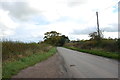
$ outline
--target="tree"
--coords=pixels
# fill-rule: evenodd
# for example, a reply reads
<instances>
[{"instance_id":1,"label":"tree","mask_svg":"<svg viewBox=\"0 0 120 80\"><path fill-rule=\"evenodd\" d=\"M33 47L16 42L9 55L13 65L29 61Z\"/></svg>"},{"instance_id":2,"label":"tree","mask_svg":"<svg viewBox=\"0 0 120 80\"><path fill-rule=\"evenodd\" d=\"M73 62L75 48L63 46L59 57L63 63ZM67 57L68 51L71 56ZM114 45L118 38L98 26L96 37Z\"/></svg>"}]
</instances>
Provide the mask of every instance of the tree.
<instances>
[{"instance_id":1,"label":"tree","mask_svg":"<svg viewBox=\"0 0 120 80\"><path fill-rule=\"evenodd\" d=\"M118 49L119 51L120 49L120 39L119 37L117 41Z\"/></svg>"},{"instance_id":2,"label":"tree","mask_svg":"<svg viewBox=\"0 0 120 80\"><path fill-rule=\"evenodd\" d=\"M50 31L52 32L47 32L43 35L45 35L44 38L44 42L52 45L59 46L63 46L65 44L63 43L69 42L69 38L64 35L62 35L59 33L55 31Z\"/></svg>"},{"instance_id":3,"label":"tree","mask_svg":"<svg viewBox=\"0 0 120 80\"><path fill-rule=\"evenodd\" d=\"M89 34L89 37L91 37L91 40L98 40L98 41L102 39L103 37L103 35L101 31L100 32L99 36L97 32L93 32Z\"/></svg>"},{"instance_id":4,"label":"tree","mask_svg":"<svg viewBox=\"0 0 120 80\"><path fill-rule=\"evenodd\" d=\"M97 32L92 32L94 33L90 33L89 36L91 37L91 41L92 40L98 39L96 38L98 37Z\"/></svg>"},{"instance_id":5,"label":"tree","mask_svg":"<svg viewBox=\"0 0 120 80\"><path fill-rule=\"evenodd\" d=\"M59 42L59 46L63 46L64 44L69 42L70 41L69 38L64 35L60 36Z\"/></svg>"},{"instance_id":6,"label":"tree","mask_svg":"<svg viewBox=\"0 0 120 80\"><path fill-rule=\"evenodd\" d=\"M48 39L54 37L62 35L61 34L55 31L50 31L52 32L47 32L43 35L45 35L44 39Z\"/></svg>"}]
</instances>

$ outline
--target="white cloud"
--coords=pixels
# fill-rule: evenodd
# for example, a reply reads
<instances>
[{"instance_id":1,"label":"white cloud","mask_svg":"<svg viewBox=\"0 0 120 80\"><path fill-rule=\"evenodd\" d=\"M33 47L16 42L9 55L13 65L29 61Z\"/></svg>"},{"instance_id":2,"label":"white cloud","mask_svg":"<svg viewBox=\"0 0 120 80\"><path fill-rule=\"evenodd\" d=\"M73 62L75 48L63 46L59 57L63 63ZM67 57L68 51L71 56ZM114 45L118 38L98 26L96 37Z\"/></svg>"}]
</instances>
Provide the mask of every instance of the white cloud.
<instances>
[{"instance_id":1,"label":"white cloud","mask_svg":"<svg viewBox=\"0 0 120 80\"><path fill-rule=\"evenodd\" d=\"M33 8L43 13L41 14L47 18L47 19L52 21L57 19L61 17L62 16L67 16L77 19L81 18L86 20L87 19L94 13L95 13L96 10L105 11L103 10L109 6L111 7L111 5L115 5L113 4L117 3L118 0L114 1L116 0L108 0L110 1L106 0L28 0L29 5ZM67 6L70 5L72 6Z\"/></svg>"},{"instance_id":2,"label":"white cloud","mask_svg":"<svg viewBox=\"0 0 120 80\"><path fill-rule=\"evenodd\" d=\"M108 37L113 38L118 38L118 32L103 32L103 34L105 38L110 38Z\"/></svg>"},{"instance_id":3,"label":"white cloud","mask_svg":"<svg viewBox=\"0 0 120 80\"><path fill-rule=\"evenodd\" d=\"M8 16L9 12L10 11L5 11L1 9L0 10L0 20L1 24L4 24L7 28L11 28L11 29L15 28L17 24L13 21L11 19L9 15Z\"/></svg>"},{"instance_id":4,"label":"white cloud","mask_svg":"<svg viewBox=\"0 0 120 80\"><path fill-rule=\"evenodd\" d=\"M17 27L18 24L13 21L8 14L9 14L9 11L5 11L1 9L0 10L0 29L1 33L0 31L0 37L8 36L14 34L13 30Z\"/></svg>"}]
</instances>

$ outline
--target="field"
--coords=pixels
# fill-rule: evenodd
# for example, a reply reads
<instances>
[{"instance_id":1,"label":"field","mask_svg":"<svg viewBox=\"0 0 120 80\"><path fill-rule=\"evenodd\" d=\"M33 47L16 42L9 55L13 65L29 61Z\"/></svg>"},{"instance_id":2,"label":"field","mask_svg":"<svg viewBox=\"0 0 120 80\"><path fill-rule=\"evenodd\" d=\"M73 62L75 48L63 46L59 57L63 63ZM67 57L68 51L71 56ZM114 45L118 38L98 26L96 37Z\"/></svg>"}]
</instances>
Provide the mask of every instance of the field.
<instances>
[{"instance_id":1,"label":"field","mask_svg":"<svg viewBox=\"0 0 120 80\"><path fill-rule=\"evenodd\" d=\"M37 63L46 59L51 56L55 53L56 53L56 48L47 44L42 43L38 44L36 43L27 43L19 42L7 41L3 41L2 44L2 58L3 62L2 65L3 69L2 67L3 71L2 76L4 78L9 78L16 74L21 70L25 68L33 65Z\"/></svg>"}]
</instances>

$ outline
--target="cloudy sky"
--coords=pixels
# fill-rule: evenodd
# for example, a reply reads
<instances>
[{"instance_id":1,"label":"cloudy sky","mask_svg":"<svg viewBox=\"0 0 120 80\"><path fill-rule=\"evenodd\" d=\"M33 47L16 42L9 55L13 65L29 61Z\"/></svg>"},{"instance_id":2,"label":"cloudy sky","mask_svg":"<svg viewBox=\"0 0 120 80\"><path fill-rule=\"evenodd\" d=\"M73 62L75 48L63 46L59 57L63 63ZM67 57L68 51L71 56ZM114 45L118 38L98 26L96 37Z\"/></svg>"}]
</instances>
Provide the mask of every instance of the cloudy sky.
<instances>
[{"instance_id":1,"label":"cloudy sky","mask_svg":"<svg viewBox=\"0 0 120 80\"><path fill-rule=\"evenodd\" d=\"M74 40L81 39L79 40L85 39L83 40L88 39L90 38L88 34L97 30L96 17L96 12L97 10L99 14L99 18L100 28L103 32L104 37L106 38L110 37L113 38L117 38L118 36L118 4L119 0L0 0L0 38L8 39L13 40L17 40L25 42L30 42L32 41L37 42L43 40L44 34L45 32L52 31L56 31L65 35L69 37L71 41L72 40Z\"/></svg>"}]
</instances>

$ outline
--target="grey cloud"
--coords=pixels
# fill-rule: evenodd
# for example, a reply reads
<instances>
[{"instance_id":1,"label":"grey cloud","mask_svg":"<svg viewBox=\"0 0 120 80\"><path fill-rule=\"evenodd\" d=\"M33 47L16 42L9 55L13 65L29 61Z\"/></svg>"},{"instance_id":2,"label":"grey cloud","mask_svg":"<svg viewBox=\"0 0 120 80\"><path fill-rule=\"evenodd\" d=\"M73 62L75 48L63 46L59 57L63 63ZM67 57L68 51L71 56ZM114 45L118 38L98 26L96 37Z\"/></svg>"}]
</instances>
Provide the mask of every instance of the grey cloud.
<instances>
[{"instance_id":1,"label":"grey cloud","mask_svg":"<svg viewBox=\"0 0 120 80\"><path fill-rule=\"evenodd\" d=\"M74 31L70 34L80 35L81 34L89 34L89 33L97 31L97 28L95 27L90 27L92 28L88 27L90 28L81 29L77 30L79 29L72 30ZM118 32L118 24L110 24L108 25L109 27L100 28L101 31L108 32Z\"/></svg>"},{"instance_id":2,"label":"grey cloud","mask_svg":"<svg viewBox=\"0 0 120 80\"><path fill-rule=\"evenodd\" d=\"M118 24L109 24L109 27L102 28L103 31L108 32L118 32Z\"/></svg>"},{"instance_id":3,"label":"grey cloud","mask_svg":"<svg viewBox=\"0 0 120 80\"><path fill-rule=\"evenodd\" d=\"M33 16L32 15L37 13L37 11L33 10L35 9L30 8L28 4L25 2L1 2L0 4L1 8L10 12L9 15L12 15L10 16L17 18L15 19L24 20L22 21L29 19L29 17Z\"/></svg>"},{"instance_id":4,"label":"grey cloud","mask_svg":"<svg viewBox=\"0 0 120 80\"><path fill-rule=\"evenodd\" d=\"M81 29L77 30L79 29L72 30L74 31L70 34L80 35L81 34L88 34L92 32L95 32L96 30L96 28L92 27L92 28Z\"/></svg>"}]
</instances>

